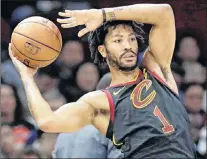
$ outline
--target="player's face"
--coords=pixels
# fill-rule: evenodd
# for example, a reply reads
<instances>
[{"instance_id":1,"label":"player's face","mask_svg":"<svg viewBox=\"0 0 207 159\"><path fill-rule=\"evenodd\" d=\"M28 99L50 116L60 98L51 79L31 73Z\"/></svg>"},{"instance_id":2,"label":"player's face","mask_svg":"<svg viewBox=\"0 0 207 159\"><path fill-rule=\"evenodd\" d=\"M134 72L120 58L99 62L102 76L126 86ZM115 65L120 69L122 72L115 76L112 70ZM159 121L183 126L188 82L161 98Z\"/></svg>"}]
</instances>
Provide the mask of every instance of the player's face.
<instances>
[{"instance_id":1,"label":"player's face","mask_svg":"<svg viewBox=\"0 0 207 159\"><path fill-rule=\"evenodd\" d=\"M123 71L129 71L134 70L137 66L137 61L138 45L137 40L135 34L133 30L130 26L119 24L115 29L113 28L109 28L109 31L106 37L105 42L106 57L108 61L108 63L111 67L115 67Z\"/></svg>"}]
</instances>

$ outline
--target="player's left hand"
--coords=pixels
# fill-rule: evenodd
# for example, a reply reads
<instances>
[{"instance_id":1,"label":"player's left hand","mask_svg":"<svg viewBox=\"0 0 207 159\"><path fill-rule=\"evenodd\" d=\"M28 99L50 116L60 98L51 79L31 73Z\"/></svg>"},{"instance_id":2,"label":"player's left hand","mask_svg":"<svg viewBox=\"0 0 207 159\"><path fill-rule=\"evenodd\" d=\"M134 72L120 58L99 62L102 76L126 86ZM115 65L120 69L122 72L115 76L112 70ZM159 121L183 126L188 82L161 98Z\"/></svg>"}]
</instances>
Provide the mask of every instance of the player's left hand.
<instances>
[{"instance_id":1,"label":"player's left hand","mask_svg":"<svg viewBox=\"0 0 207 159\"><path fill-rule=\"evenodd\" d=\"M86 27L79 31L78 36L80 37L91 31L93 31L100 26L103 22L103 18L102 11L97 9L91 9L89 10L67 10L64 12L59 12L59 16L65 17L65 19L57 19L57 21L63 25L60 25L64 28L68 28L75 27L81 25L85 25Z\"/></svg>"}]
</instances>

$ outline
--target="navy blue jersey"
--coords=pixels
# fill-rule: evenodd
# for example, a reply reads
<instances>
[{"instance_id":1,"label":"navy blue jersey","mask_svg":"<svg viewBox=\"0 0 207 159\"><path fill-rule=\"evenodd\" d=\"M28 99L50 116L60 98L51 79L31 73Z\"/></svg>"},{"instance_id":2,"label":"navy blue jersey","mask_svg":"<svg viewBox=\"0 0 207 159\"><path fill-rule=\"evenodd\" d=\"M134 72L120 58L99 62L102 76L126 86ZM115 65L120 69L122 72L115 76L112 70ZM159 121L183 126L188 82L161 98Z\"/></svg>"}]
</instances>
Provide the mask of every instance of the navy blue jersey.
<instances>
[{"instance_id":1,"label":"navy blue jersey","mask_svg":"<svg viewBox=\"0 0 207 159\"><path fill-rule=\"evenodd\" d=\"M110 106L110 122L107 135L113 142L124 154L126 158L196 158L193 144L194 145L190 134L189 121L187 113L184 106L180 101L178 96L154 73L144 69L144 71L140 70L139 75L136 80L126 83L110 87L104 90L108 98Z\"/></svg>"}]
</instances>

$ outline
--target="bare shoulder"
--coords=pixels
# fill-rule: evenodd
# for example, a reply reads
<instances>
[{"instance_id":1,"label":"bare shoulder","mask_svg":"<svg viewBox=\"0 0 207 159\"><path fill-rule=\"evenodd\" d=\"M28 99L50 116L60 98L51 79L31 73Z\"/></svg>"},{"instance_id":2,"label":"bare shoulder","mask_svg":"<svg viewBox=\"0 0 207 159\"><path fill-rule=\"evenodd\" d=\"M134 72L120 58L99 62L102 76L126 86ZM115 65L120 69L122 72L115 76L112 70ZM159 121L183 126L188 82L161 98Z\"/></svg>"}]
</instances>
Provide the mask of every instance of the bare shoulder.
<instances>
[{"instance_id":1,"label":"bare shoulder","mask_svg":"<svg viewBox=\"0 0 207 159\"><path fill-rule=\"evenodd\" d=\"M92 106L95 109L99 110L103 110L110 111L109 103L107 97L103 91L99 90L97 91L90 92L86 94L79 99L79 101L83 101L88 104Z\"/></svg>"},{"instance_id":2,"label":"bare shoulder","mask_svg":"<svg viewBox=\"0 0 207 159\"><path fill-rule=\"evenodd\" d=\"M178 89L172 73L170 67L166 68L164 68L159 65L158 64L153 56L153 54L148 50L146 50L145 54L144 52L144 57L142 63L142 65L141 66L148 69L149 71L153 72L161 78L174 92L178 94Z\"/></svg>"}]
</instances>

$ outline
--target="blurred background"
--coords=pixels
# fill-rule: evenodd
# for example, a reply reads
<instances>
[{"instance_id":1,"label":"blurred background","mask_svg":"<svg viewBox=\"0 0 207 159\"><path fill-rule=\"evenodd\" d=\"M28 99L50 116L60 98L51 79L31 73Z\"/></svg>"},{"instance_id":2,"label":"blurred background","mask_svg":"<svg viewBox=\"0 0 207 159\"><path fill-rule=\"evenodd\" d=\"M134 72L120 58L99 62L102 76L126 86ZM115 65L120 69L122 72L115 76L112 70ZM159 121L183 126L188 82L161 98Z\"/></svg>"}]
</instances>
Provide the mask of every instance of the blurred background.
<instances>
[{"instance_id":1,"label":"blurred background","mask_svg":"<svg viewBox=\"0 0 207 159\"><path fill-rule=\"evenodd\" d=\"M127 5L139 3L167 3L171 5L174 11L176 23L177 35L176 45L173 59L171 67L180 92L180 99L184 104L189 115L191 124L191 131L199 159L205 158L206 152L206 123L207 119L206 110L206 73L207 67L206 63L207 55L207 17L206 10L207 6L205 0L132 0L128 1L124 0L69 0L65 1L55 0L51 1L33 0L2 0L1 3L1 158L11 158L15 157L26 158L32 157L41 158L50 157L58 134L54 134L44 133L39 130L29 112L23 86L19 76L8 55L8 45L10 41L12 31L19 22L24 19L31 16L41 16L52 20L60 29L63 39L63 46L62 51L57 60L52 64L44 68L41 68L35 76L35 80L43 96L51 106L52 110L56 110L65 103L75 101L84 94L95 89L100 78L109 71L107 67L94 65L90 58L90 54L87 41L87 36L80 39L76 36L81 27L69 29L62 29L56 21L59 11L79 9L83 9L111 7ZM151 25L144 25L143 29L146 33L146 45L147 43L148 35ZM142 56L142 51L138 56Z\"/></svg>"}]
</instances>

